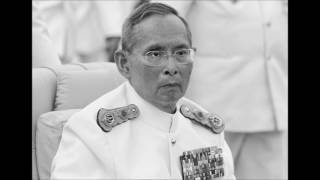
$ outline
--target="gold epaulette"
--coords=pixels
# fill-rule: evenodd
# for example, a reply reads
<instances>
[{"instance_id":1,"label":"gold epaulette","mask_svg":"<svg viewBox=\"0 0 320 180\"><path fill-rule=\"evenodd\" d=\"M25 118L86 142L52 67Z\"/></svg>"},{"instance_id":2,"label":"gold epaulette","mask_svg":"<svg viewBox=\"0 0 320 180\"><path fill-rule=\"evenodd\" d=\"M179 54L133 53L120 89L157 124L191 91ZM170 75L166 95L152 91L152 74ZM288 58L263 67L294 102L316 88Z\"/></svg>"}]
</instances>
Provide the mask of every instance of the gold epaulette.
<instances>
[{"instance_id":1,"label":"gold epaulette","mask_svg":"<svg viewBox=\"0 0 320 180\"><path fill-rule=\"evenodd\" d=\"M200 124L202 126L210 130L214 133L217 134L221 133L224 129L225 125L222 119L218 116L214 114L210 113L206 113L202 111L198 108L192 105L188 104L183 104L182 106L181 104L180 110L181 114L192 121L194 123Z\"/></svg>"},{"instance_id":2,"label":"gold epaulette","mask_svg":"<svg viewBox=\"0 0 320 180\"><path fill-rule=\"evenodd\" d=\"M139 115L139 110L137 106L133 104L130 104L130 105L123 107L112 109L105 109L103 108L99 109L98 113L97 114L97 123L101 129L105 132L109 132L113 129L112 128L124 122L137 118Z\"/></svg>"}]
</instances>

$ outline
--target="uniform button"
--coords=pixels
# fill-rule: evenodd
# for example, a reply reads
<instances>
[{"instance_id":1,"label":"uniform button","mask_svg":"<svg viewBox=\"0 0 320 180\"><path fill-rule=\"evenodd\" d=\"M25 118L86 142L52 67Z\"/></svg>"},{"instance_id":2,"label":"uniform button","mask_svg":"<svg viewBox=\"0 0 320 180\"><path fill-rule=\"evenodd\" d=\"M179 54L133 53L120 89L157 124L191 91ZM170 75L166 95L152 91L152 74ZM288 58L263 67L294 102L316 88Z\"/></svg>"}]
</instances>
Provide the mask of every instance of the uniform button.
<instances>
[{"instance_id":1,"label":"uniform button","mask_svg":"<svg viewBox=\"0 0 320 180\"><path fill-rule=\"evenodd\" d=\"M176 143L176 140L173 136L171 139L171 143L174 144Z\"/></svg>"}]
</instances>

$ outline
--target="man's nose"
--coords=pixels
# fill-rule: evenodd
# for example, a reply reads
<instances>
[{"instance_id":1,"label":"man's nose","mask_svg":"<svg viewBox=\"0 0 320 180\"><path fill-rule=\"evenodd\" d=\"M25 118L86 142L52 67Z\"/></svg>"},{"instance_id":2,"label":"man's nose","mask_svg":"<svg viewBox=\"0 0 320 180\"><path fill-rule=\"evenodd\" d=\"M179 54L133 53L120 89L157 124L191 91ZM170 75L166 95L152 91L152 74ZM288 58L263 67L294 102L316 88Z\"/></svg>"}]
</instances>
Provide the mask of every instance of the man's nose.
<instances>
[{"instance_id":1,"label":"man's nose","mask_svg":"<svg viewBox=\"0 0 320 180\"><path fill-rule=\"evenodd\" d=\"M178 68L174 57L173 56L169 56L168 59L168 61L164 69L164 74L167 75L173 76L177 74L178 74Z\"/></svg>"}]
</instances>

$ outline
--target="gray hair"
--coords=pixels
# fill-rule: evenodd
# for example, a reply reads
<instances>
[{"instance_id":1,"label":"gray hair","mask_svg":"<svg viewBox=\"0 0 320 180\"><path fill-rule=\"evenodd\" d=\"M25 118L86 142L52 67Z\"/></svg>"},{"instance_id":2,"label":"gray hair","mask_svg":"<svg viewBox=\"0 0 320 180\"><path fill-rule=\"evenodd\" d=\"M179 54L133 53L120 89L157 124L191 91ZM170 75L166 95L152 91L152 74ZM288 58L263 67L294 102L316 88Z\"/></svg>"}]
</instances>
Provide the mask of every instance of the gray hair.
<instances>
[{"instance_id":1,"label":"gray hair","mask_svg":"<svg viewBox=\"0 0 320 180\"><path fill-rule=\"evenodd\" d=\"M122 36L121 43L122 49L130 52L131 51L133 46L134 46L134 26L138 24L143 20L153 15L165 15L172 14L176 16L182 21L186 28L187 32L187 37L190 44L192 47L192 40L190 28L184 18L181 17L175 9L171 7L161 3L144 3L132 11L129 16L125 21L122 27Z\"/></svg>"}]
</instances>

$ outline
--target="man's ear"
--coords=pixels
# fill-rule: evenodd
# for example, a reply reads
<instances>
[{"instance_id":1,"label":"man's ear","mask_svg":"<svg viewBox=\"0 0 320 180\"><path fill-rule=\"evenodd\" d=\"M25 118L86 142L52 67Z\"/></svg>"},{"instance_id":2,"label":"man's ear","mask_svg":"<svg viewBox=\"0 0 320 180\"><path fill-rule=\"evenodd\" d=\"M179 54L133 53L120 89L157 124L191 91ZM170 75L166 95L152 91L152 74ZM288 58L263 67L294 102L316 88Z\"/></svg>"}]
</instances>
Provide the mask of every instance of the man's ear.
<instances>
[{"instance_id":1,"label":"man's ear","mask_svg":"<svg viewBox=\"0 0 320 180\"><path fill-rule=\"evenodd\" d=\"M119 49L114 53L114 59L116 64L119 71L125 78L129 79L130 75L130 65L126 55L124 51Z\"/></svg>"}]
</instances>

